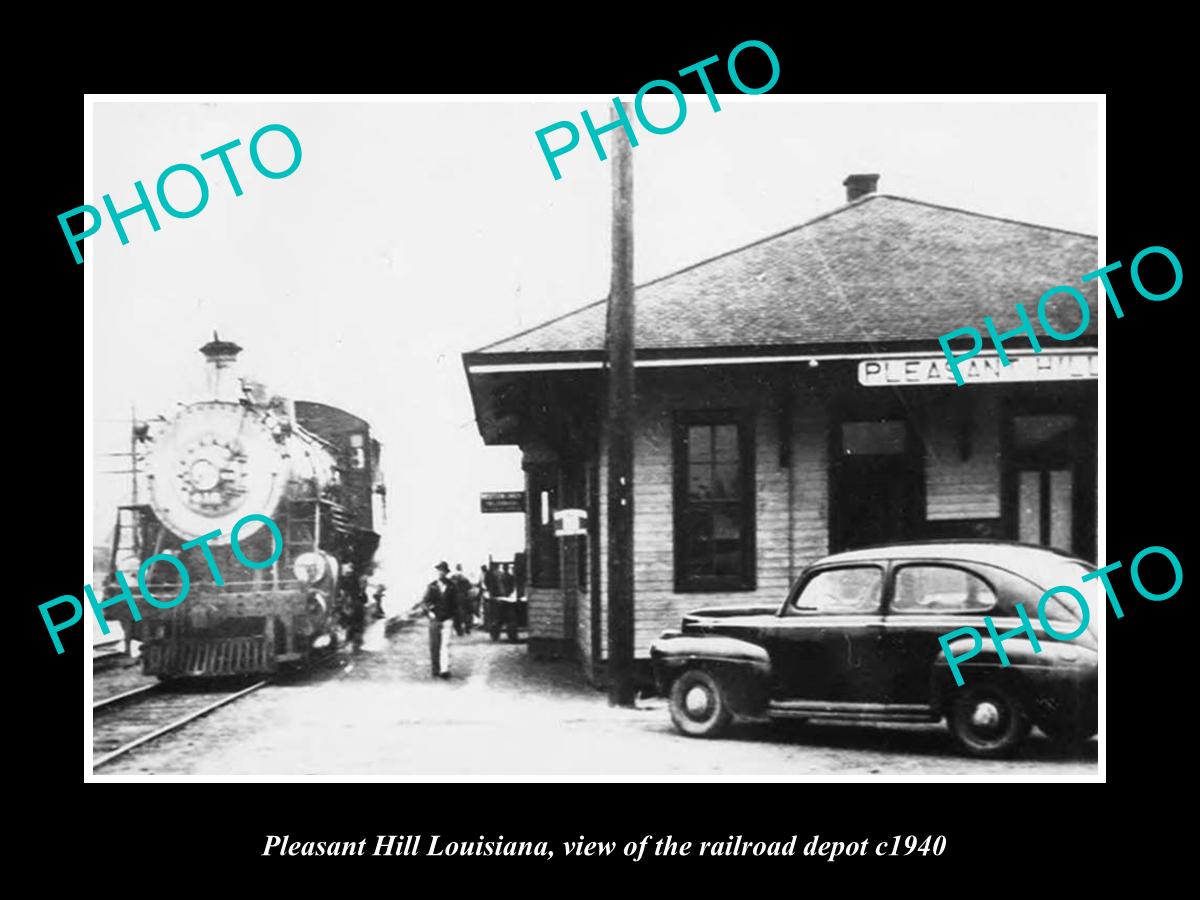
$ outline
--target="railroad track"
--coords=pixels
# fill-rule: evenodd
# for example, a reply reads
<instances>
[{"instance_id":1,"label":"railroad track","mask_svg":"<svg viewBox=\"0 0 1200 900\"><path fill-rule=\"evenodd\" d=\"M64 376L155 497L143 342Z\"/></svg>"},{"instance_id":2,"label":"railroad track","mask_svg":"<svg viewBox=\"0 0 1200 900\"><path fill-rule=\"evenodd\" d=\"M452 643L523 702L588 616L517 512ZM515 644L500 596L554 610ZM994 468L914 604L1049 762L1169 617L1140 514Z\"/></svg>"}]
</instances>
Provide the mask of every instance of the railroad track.
<instances>
[{"instance_id":1,"label":"railroad track","mask_svg":"<svg viewBox=\"0 0 1200 900\"><path fill-rule=\"evenodd\" d=\"M93 704L93 771L133 751L267 685L269 681L263 680L235 690L174 690L158 683L135 689Z\"/></svg>"}]
</instances>

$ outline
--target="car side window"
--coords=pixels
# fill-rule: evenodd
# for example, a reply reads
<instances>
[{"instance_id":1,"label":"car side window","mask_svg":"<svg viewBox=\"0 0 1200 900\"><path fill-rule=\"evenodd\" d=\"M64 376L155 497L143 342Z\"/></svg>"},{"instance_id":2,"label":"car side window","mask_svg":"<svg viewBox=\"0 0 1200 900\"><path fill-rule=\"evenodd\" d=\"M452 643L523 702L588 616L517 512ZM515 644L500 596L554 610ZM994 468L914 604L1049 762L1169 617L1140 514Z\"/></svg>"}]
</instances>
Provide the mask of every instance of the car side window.
<instances>
[{"instance_id":1,"label":"car side window","mask_svg":"<svg viewBox=\"0 0 1200 900\"><path fill-rule=\"evenodd\" d=\"M897 613L962 612L978 612L993 609L997 599L993 590L981 577L957 567L926 565L909 565L898 569L895 576L895 585L891 611Z\"/></svg>"},{"instance_id":2,"label":"car side window","mask_svg":"<svg viewBox=\"0 0 1200 900\"><path fill-rule=\"evenodd\" d=\"M806 612L813 611L828 613L871 613L879 611L882 590L883 572L876 565L831 569L818 572L809 579L792 605L793 609Z\"/></svg>"}]
</instances>

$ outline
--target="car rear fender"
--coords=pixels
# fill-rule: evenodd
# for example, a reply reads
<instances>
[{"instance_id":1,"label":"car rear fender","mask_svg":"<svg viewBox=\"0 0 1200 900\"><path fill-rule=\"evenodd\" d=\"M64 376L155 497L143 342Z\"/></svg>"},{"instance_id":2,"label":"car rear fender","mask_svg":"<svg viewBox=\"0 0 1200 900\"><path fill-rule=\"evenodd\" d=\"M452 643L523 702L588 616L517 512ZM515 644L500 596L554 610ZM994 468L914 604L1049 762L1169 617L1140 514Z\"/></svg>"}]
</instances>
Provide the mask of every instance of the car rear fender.
<instances>
[{"instance_id":1,"label":"car rear fender","mask_svg":"<svg viewBox=\"0 0 1200 900\"><path fill-rule=\"evenodd\" d=\"M661 694L668 695L674 682L685 670L698 669L707 672L719 682L734 713L740 716L757 717L763 714L768 704L771 673L770 657L764 647L732 637L683 635L667 633L651 646L651 656L656 679Z\"/></svg>"},{"instance_id":2,"label":"car rear fender","mask_svg":"<svg viewBox=\"0 0 1200 900\"><path fill-rule=\"evenodd\" d=\"M1057 694L1060 688L1085 682L1096 670L1096 653L1088 647L1070 642L1061 642L1048 638L1039 640L1040 652L1035 652L1029 640L1013 638L1004 642L1004 650L1009 662L1006 667L991 641L985 639L983 647L976 656L958 663L958 670L964 684L959 687L954 678L945 653L940 653L935 657L931 675L934 706L944 708L965 686L999 681L1014 692L1026 705L1031 714L1040 707L1042 697L1047 694ZM950 650L956 657L966 653L974 644L969 638L951 642Z\"/></svg>"}]
</instances>

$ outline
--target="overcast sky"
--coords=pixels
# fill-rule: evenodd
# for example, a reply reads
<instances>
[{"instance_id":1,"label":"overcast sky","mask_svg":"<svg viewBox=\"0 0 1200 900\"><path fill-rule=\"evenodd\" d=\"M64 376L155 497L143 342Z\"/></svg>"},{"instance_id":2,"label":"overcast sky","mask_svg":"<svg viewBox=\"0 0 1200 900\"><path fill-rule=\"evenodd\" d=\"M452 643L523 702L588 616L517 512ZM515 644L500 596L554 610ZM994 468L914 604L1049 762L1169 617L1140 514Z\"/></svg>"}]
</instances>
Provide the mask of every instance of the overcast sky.
<instances>
[{"instance_id":1,"label":"overcast sky","mask_svg":"<svg viewBox=\"0 0 1200 900\"><path fill-rule=\"evenodd\" d=\"M441 557L476 567L489 552L507 559L523 544L521 516L479 514L479 492L523 488L518 450L486 447L475 426L460 354L607 295L609 279L610 165L597 159L588 139L558 161L564 177L554 181L534 137L535 130L588 109L597 123L608 119L604 100L586 102L254 103L97 103L94 108L94 196L84 200L99 207L108 192L119 210L137 203L132 183L140 178L151 196L159 173L172 163L190 162L207 174L211 193L207 208L191 219L161 218L157 233L140 214L124 220L131 242L121 247L110 221L86 245L88 265L94 266L96 451L127 450L130 404L143 416L170 411L204 384L200 347L214 331L242 345L241 368L281 394L341 406L369 420L383 444L389 507L381 575L406 599ZM1097 113L1092 103L801 103L775 97L722 97L716 114L702 95L691 96L684 125L669 135L640 134L632 156L635 187L635 277L640 283L801 222L844 203L843 177L852 172L879 172L879 191L1090 234L1097 233ZM255 172L246 153L251 134L269 122L288 125L303 144L303 162L287 179L269 180ZM128 500L128 476L102 473L125 465L116 457L98 457L93 522L99 543L111 532L115 505ZM200 162L199 154L236 138L243 144L230 154L245 194L235 198L216 160ZM285 139L276 134L262 141L264 161L279 169L290 159ZM169 195L180 209L193 206L186 175L173 175ZM670 122L674 102L650 114L652 121Z\"/></svg>"}]
</instances>

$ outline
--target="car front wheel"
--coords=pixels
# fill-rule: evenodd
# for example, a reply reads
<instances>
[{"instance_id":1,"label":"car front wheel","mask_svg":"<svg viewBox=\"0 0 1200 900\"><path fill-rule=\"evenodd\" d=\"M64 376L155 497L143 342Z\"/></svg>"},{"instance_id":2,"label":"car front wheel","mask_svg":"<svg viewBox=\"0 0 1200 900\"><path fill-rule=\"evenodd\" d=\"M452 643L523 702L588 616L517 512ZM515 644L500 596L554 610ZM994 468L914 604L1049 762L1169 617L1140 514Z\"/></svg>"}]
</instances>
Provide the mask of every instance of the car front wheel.
<instances>
[{"instance_id":1,"label":"car front wheel","mask_svg":"<svg viewBox=\"0 0 1200 900\"><path fill-rule=\"evenodd\" d=\"M972 756L990 758L1006 756L1013 752L1029 732L1030 724L1020 704L1009 690L998 685L980 685L961 688L961 693L953 699L948 714L948 722L952 732L962 748Z\"/></svg>"},{"instance_id":2,"label":"car front wheel","mask_svg":"<svg viewBox=\"0 0 1200 900\"><path fill-rule=\"evenodd\" d=\"M727 727L732 717L728 702L720 683L709 673L696 669L683 672L673 684L670 696L670 714L675 727L684 734L696 737L716 737Z\"/></svg>"}]
</instances>

